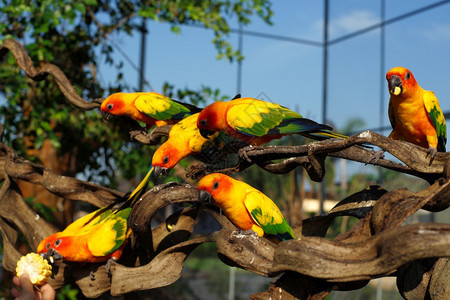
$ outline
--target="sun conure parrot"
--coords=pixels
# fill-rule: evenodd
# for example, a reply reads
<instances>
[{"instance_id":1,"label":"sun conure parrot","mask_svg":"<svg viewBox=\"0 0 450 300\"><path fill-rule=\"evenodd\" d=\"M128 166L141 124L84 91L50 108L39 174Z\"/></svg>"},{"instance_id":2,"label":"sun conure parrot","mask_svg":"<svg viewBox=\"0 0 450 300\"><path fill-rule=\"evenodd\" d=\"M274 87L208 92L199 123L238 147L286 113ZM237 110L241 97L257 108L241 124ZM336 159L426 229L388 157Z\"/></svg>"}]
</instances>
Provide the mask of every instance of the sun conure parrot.
<instances>
[{"instance_id":1,"label":"sun conure parrot","mask_svg":"<svg viewBox=\"0 0 450 300\"><path fill-rule=\"evenodd\" d=\"M246 144L238 140L229 137L223 132L217 132L208 138L204 138L200 133L197 127L197 121L199 113L187 117L174 125L173 125L169 133L168 140L159 147L153 155L152 164L155 169L155 174L157 177L161 174L165 175L182 159L190 155L194 155L196 159L209 164L213 163L218 164L218 161L223 162L223 158L231 152L236 153L239 148L246 146ZM240 93L234 97L240 97Z\"/></svg>"},{"instance_id":2,"label":"sun conure parrot","mask_svg":"<svg viewBox=\"0 0 450 300\"><path fill-rule=\"evenodd\" d=\"M128 222L128 218L131 212L133 204L139 199L144 192L153 169L152 167L145 177L132 193L126 198L126 202L122 203L117 209L112 208L118 203L116 202L97 210L76 220L68 226L62 232L58 232L47 237L38 244L37 252L42 255L53 258L55 260L62 259L67 261L80 262L102 262L111 259L118 260L122 254L123 248L127 239L131 233L131 229Z\"/></svg>"},{"instance_id":3,"label":"sun conure parrot","mask_svg":"<svg viewBox=\"0 0 450 300\"><path fill-rule=\"evenodd\" d=\"M332 128L303 117L299 114L288 109L278 104L252 98L240 98L225 102L214 102L202 110L198 119L197 125L203 137L207 137L214 132L223 130L229 135L252 145L261 145L270 142L271 140L280 138L285 135L294 134L299 134L313 139L320 140L330 138L347 138L347 137L330 131Z\"/></svg>"},{"instance_id":4,"label":"sun conure parrot","mask_svg":"<svg viewBox=\"0 0 450 300\"><path fill-rule=\"evenodd\" d=\"M394 67L386 75L390 95L389 108L389 118L393 129L389 136L391 139L407 141L414 144L427 148L433 159L437 151L446 152L446 125L444 116L440 107L439 102L433 92L425 90L419 86L412 73L407 69L403 67Z\"/></svg>"},{"instance_id":5,"label":"sun conure parrot","mask_svg":"<svg viewBox=\"0 0 450 300\"><path fill-rule=\"evenodd\" d=\"M101 110L105 119L109 119L113 116L127 116L135 120L146 123L148 129L156 124L158 127L169 124L174 124L187 116L201 111L202 110L192 105L179 102L155 92L139 92L135 93L116 93L109 96L102 102Z\"/></svg>"},{"instance_id":6,"label":"sun conure parrot","mask_svg":"<svg viewBox=\"0 0 450 300\"><path fill-rule=\"evenodd\" d=\"M171 127L167 141L158 148L153 155L152 164L155 169L155 175L166 174L172 168L182 159L189 155L199 153L206 147L216 145L214 140L220 133L216 133L208 139L201 136L197 126L197 120L199 112L184 119Z\"/></svg>"},{"instance_id":7,"label":"sun conure parrot","mask_svg":"<svg viewBox=\"0 0 450 300\"><path fill-rule=\"evenodd\" d=\"M281 240L294 239L293 231L274 202L260 191L243 182L220 173L212 173L202 178L197 185L197 189L201 192L199 197L201 202L206 202L211 195L215 205L222 209L225 215L239 228L246 231L251 230L255 231L259 236L270 235L278 237Z\"/></svg>"}]
</instances>

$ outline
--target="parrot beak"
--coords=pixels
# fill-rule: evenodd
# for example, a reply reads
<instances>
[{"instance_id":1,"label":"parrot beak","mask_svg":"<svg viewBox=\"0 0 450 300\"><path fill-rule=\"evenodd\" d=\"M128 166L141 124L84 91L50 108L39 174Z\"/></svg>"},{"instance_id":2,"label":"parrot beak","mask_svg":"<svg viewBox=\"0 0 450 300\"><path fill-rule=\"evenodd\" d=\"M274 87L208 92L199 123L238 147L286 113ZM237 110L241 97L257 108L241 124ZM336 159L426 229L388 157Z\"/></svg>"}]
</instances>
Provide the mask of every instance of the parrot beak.
<instances>
[{"instance_id":1,"label":"parrot beak","mask_svg":"<svg viewBox=\"0 0 450 300\"><path fill-rule=\"evenodd\" d=\"M397 96L401 94L403 91L402 81L398 75L392 75L389 80L389 92Z\"/></svg>"},{"instance_id":2,"label":"parrot beak","mask_svg":"<svg viewBox=\"0 0 450 300\"><path fill-rule=\"evenodd\" d=\"M159 166L155 166L154 169L154 173L156 177L160 177L161 175L163 176L167 176L169 172L169 169L167 168L161 167Z\"/></svg>"},{"instance_id":3,"label":"parrot beak","mask_svg":"<svg viewBox=\"0 0 450 300\"><path fill-rule=\"evenodd\" d=\"M211 204L212 200L212 195L204 190L200 190L199 193L199 202L204 205L209 204Z\"/></svg>"},{"instance_id":4,"label":"parrot beak","mask_svg":"<svg viewBox=\"0 0 450 300\"><path fill-rule=\"evenodd\" d=\"M210 131L205 129L201 129L199 130L202 137L206 139L210 139L210 137L208 137L212 135L216 132L212 131Z\"/></svg>"},{"instance_id":5,"label":"parrot beak","mask_svg":"<svg viewBox=\"0 0 450 300\"><path fill-rule=\"evenodd\" d=\"M109 121L115 118L115 115L112 114L108 112L104 111L102 111L102 116L104 120Z\"/></svg>"},{"instance_id":6,"label":"parrot beak","mask_svg":"<svg viewBox=\"0 0 450 300\"><path fill-rule=\"evenodd\" d=\"M55 261L59 261L63 260L63 258L57 251L52 248L50 248L47 253L40 253L41 257L45 259L51 264L55 263Z\"/></svg>"}]
</instances>

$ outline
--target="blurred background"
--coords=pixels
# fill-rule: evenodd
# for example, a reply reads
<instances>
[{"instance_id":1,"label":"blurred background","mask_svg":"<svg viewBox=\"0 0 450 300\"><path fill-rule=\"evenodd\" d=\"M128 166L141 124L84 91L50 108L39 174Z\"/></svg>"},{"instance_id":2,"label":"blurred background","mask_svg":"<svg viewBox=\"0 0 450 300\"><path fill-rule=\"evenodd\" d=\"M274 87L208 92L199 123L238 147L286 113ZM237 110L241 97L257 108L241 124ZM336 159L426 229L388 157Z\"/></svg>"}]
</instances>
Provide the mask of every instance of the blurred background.
<instances>
[{"instance_id":1,"label":"blurred background","mask_svg":"<svg viewBox=\"0 0 450 300\"><path fill-rule=\"evenodd\" d=\"M225 1L229 6L214 1L157 1L153 3L142 1L103 1L88 0L76 2L58 0L39 3L4 1L0 5L0 39L14 38L25 44L36 66L43 61L54 63L62 69L82 96L90 99L107 96L113 92L153 91L202 106L219 99L229 99L239 92L244 97L253 97L278 103L300 113L305 117L333 126L335 130L348 135L369 129L387 136L391 129L387 113L389 97L385 75L391 67L402 66L409 68L423 89L434 91L445 114L450 114L450 77L445 73L450 66L450 1L386 0L370 1L345 0L337 1ZM49 80L37 82L24 78L10 54L0 70L0 120L5 126L5 141L24 156L42 163L58 173L110 186L125 191L137 183L150 164L154 147L145 147L130 142L126 131L118 123L104 124L98 111L81 113L66 103L54 83ZM367 165L328 158L324 194L320 184L311 182L301 168L285 175L273 175L254 167L239 176L275 200L292 225L321 212L329 211L339 200L372 184L380 185L388 190L405 187L417 192L429 185L420 179ZM271 280L240 270L230 268L218 260L213 245L203 245L188 258L182 279L169 287L159 291L153 297L172 299L246 299L250 294L264 291ZM71 221L75 212L86 207L51 197L24 183L22 188L31 205L43 204L54 209L48 212L48 218L61 227ZM332 292L329 299L401 299L392 280L373 281L362 290L350 292ZM450 215L420 212L408 222L430 221L449 222ZM327 235L331 238L351 227L357 220L341 218ZM166 180L186 181L184 168L194 161L187 158ZM304 138L289 137L273 143L288 145L305 143ZM199 227L198 232L212 231L215 227L206 220ZM76 289L68 286L66 294L75 293ZM213 5L220 8L215 15Z\"/></svg>"}]
</instances>

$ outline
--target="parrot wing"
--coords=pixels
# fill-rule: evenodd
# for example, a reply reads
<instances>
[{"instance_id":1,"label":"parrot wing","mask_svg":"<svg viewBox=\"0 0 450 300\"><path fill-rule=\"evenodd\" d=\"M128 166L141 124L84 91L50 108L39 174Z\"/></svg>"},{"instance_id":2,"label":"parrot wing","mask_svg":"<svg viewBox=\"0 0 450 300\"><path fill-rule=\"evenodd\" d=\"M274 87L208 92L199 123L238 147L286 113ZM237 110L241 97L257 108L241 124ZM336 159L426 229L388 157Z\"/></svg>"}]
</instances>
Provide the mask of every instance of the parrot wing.
<instances>
[{"instance_id":1,"label":"parrot wing","mask_svg":"<svg viewBox=\"0 0 450 300\"><path fill-rule=\"evenodd\" d=\"M304 118L299 114L277 104L251 98L244 98L234 100L230 102L230 107L227 113L227 121L228 125L239 132L248 136L256 136L260 137L265 135L288 134L292 133L313 132L331 129L329 126L319 124L311 120Z\"/></svg>"},{"instance_id":2,"label":"parrot wing","mask_svg":"<svg viewBox=\"0 0 450 300\"><path fill-rule=\"evenodd\" d=\"M165 120L174 119L181 119L192 112L184 105L169 98L164 96L157 93L144 93L139 96L135 101L135 105L138 110L143 113L153 118L161 121Z\"/></svg>"},{"instance_id":3,"label":"parrot wing","mask_svg":"<svg viewBox=\"0 0 450 300\"><path fill-rule=\"evenodd\" d=\"M389 101L388 112L389 118L390 124L391 122L391 126L394 130L396 123L394 111L394 109L392 101Z\"/></svg>"},{"instance_id":4,"label":"parrot wing","mask_svg":"<svg viewBox=\"0 0 450 300\"><path fill-rule=\"evenodd\" d=\"M197 113L185 118L179 122L172 126L169 134L169 138L176 140L180 144L177 146L181 147L188 146L191 152L196 153L201 152L203 147L213 143L214 139L218 136L220 132L217 132L208 139L204 138L201 134L197 126L197 120L200 113Z\"/></svg>"},{"instance_id":5,"label":"parrot wing","mask_svg":"<svg viewBox=\"0 0 450 300\"><path fill-rule=\"evenodd\" d=\"M282 240L293 239L294 237L293 231L284 218L281 212L278 208L273 201L259 191L252 191L249 193L247 193L246 198L244 204L247 210L250 214L254 221L263 229L265 233L278 236Z\"/></svg>"},{"instance_id":6,"label":"parrot wing","mask_svg":"<svg viewBox=\"0 0 450 300\"><path fill-rule=\"evenodd\" d=\"M446 143L447 139L446 134L446 127L445 118L443 113L439 105L439 102L434 93L430 91L426 91L423 96L424 104L429 116L431 121L433 124L436 130L438 141L437 150L442 152L446 152Z\"/></svg>"},{"instance_id":7,"label":"parrot wing","mask_svg":"<svg viewBox=\"0 0 450 300\"><path fill-rule=\"evenodd\" d=\"M153 167L151 167L145 177L135 189L133 192L125 195L123 201L124 201L120 207L116 209L112 209L118 202L114 202L104 207L98 209L76 220L70 224L66 228L63 232L65 236L78 236L87 234L105 220L111 217L111 215L117 214L135 203L140 197L145 190L150 177L153 171Z\"/></svg>"},{"instance_id":8,"label":"parrot wing","mask_svg":"<svg viewBox=\"0 0 450 300\"><path fill-rule=\"evenodd\" d=\"M76 220L66 227L63 232L65 236L79 236L84 235L90 232L92 228L96 226L100 223L110 215L113 213L109 206L99 209L80 218Z\"/></svg>"},{"instance_id":9,"label":"parrot wing","mask_svg":"<svg viewBox=\"0 0 450 300\"><path fill-rule=\"evenodd\" d=\"M128 217L133 209L129 207L113 213L91 230L88 239L88 248L94 256L105 256L117 250L124 242L128 235Z\"/></svg>"}]
</instances>

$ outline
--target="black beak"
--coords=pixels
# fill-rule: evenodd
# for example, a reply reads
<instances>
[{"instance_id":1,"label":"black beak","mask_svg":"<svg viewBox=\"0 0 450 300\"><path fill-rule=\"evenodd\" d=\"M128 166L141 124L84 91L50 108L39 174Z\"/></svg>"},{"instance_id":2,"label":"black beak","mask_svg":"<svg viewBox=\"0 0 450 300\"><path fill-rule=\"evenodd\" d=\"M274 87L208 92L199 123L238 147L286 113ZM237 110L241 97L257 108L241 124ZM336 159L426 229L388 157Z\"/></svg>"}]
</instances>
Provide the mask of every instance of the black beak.
<instances>
[{"instance_id":1,"label":"black beak","mask_svg":"<svg viewBox=\"0 0 450 300\"><path fill-rule=\"evenodd\" d=\"M43 253L39 254L45 259L51 264L52 264L56 261L62 261L63 259L63 258L57 251L52 248L50 248L47 253Z\"/></svg>"},{"instance_id":2,"label":"black beak","mask_svg":"<svg viewBox=\"0 0 450 300\"><path fill-rule=\"evenodd\" d=\"M389 80L389 89L391 93L398 95L402 93L403 92L403 88L401 78L397 75L392 75ZM400 88L400 92L399 93L397 92L396 94L396 88Z\"/></svg>"},{"instance_id":3,"label":"black beak","mask_svg":"<svg viewBox=\"0 0 450 300\"><path fill-rule=\"evenodd\" d=\"M211 194L203 190L200 190L199 193L199 202L204 205L209 204L211 204L212 200L212 198Z\"/></svg>"},{"instance_id":4,"label":"black beak","mask_svg":"<svg viewBox=\"0 0 450 300\"><path fill-rule=\"evenodd\" d=\"M162 175L163 176L167 176L169 172L169 169L164 167L156 166L154 168L154 173L156 177L158 177Z\"/></svg>"},{"instance_id":5,"label":"black beak","mask_svg":"<svg viewBox=\"0 0 450 300\"><path fill-rule=\"evenodd\" d=\"M210 131L205 129L201 129L199 130L202 137L206 139L207 139L211 138L209 136L213 135L215 133L214 131Z\"/></svg>"},{"instance_id":6,"label":"black beak","mask_svg":"<svg viewBox=\"0 0 450 300\"><path fill-rule=\"evenodd\" d=\"M109 121L115 118L116 117L112 114L108 112L104 111L102 111L102 116L104 120Z\"/></svg>"}]
</instances>

